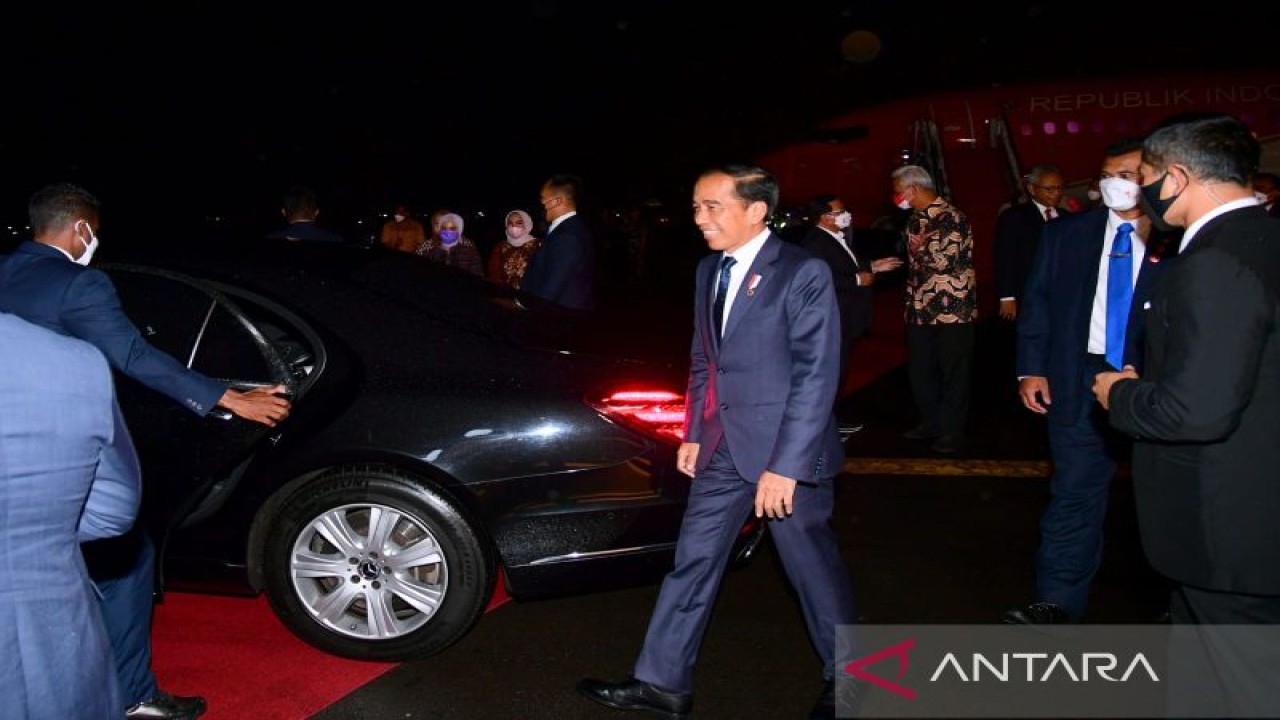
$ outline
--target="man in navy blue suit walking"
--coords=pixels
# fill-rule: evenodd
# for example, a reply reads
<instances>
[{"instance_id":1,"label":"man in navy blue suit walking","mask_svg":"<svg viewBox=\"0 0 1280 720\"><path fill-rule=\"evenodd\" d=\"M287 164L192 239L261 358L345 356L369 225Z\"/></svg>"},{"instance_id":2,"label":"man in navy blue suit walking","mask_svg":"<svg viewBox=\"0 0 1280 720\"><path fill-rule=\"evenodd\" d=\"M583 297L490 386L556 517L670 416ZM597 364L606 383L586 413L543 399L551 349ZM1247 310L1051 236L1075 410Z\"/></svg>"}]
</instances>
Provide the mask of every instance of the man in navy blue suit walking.
<instances>
[{"instance_id":1,"label":"man in navy blue suit walking","mask_svg":"<svg viewBox=\"0 0 1280 720\"><path fill-rule=\"evenodd\" d=\"M1096 372L1130 363L1140 367L1143 327L1141 309L1160 269L1159 251L1171 238L1154 230L1137 202L1142 143L1138 138L1118 141L1106 150L1099 179L1105 207L1070 215L1047 225L1022 297L1018 321L1017 369L1020 399L1027 409L1046 417L1054 470L1050 501L1041 518L1034 601L1005 612L1003 620L1011 624L1061 623L1081 620L1085 616L1090 585L1101 563L1103 529L1110 485L1120 458L1127 454L1128 441L1109 429L1105 414L1089 390Z\"/></svg>"},{"instance_id":2,"label":"man in navy blue suit walking","mask_svg":"<svg viewBox=\"0 0 1280 720\"><path fill-rule=\"evenodd\" d=\"M809 635L821 659L825 683L810 718L836 717L834 678L850 649L838 647L837 627L856 622L852 585L830 524L836 476L844 459L832 407L839 384L840 318L831 273L825 261L771 233L765 222L779 199L777 181L761 167L729 166L704 172L694 188L694 220L714 253L701 260L696 273L695 318L683 444L677 454L678 469L693 479L672 570L664 580L632 678L618 684L585 678L577 690L592 701L617 709L645 710L678 719L691 712L694 664L735 539L751 513L768 520L770 532L789 579L799 596Z\"/></svg>"}]
</instances>

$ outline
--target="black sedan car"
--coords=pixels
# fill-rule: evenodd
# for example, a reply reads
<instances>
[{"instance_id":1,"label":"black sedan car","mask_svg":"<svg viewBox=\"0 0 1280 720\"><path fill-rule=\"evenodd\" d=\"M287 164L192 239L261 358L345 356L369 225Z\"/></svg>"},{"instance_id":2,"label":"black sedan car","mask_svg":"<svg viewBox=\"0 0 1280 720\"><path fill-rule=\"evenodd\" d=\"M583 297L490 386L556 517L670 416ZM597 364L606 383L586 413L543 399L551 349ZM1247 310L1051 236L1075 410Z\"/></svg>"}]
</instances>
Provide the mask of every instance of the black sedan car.
<instances>
[{"instance_id":1,"label":"black sedan car","mask_svg":"<svg viewBox=\"0 0 1280 720\"><path fill-rule=\"evenodd\" d=\"M674 470L687 358L672 349L640 329L610 322L610 315L569 312L409 254L385 250L268 241L248 249L221 247L213 257L147 255L143 262L120 260L99 265L112 277L129 315L152 343L199 371L240 388L285 383L295 402L290 419L273 429L221 413L201 418L122 375L117 388L144 465L144 514L162 547L164 588L227 593L265 593L284 624L309 643L333 655L398 662L437 653L468 632L500 585L515 600L655 582L669 568L690 480ZM743 527L739 560L755 549L764 527L750 521ZM665 359L644 358L657 348Z\"/></svg>"}]
</instances>

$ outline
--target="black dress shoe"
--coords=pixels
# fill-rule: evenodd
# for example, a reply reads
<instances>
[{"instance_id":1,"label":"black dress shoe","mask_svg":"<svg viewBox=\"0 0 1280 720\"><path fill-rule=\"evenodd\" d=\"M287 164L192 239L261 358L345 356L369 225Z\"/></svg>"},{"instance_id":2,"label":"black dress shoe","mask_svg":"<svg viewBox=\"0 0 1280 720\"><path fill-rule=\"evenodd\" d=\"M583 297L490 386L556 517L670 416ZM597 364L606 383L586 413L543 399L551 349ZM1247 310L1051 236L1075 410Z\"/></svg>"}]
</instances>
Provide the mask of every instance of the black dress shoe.
<instances>
[{"instance_id":1,"label":"black dress shoe","mask_svg":"<svg viewBox=\"0 0 1280 720\"><path fill-rule=\"evenodd\" d=\"M909 440L927 440L939 437L942 433L937 429L927 424L920 424L901 434L901 438Z\"/></svg>"},{"instance_id":2,"label":"black dress shoe","mask_svg":"<svg viewBox=\"0 0 1280 720\"><path fill-rule=\"evenodd\" d=\"M964 448L966 444L966 440L963 435L953 434L947 434L940 437L929 446L933 451L945 454L954 453Z\"/></svg>"},{"instance_id":3,"label":"black dress shoe","mask_svg":"<svg viewBox=\"0 0 1280 720\"><path fill-rule=\"evenodd\" d=\"M588 678L578 682L577 691L583 696L593 701L611 708L626 710L645 710L671 720L680 720L687 717L692 708L692 694L665 691L649 683L632 678L624 682L614 683Z\"/></svg>"},{"instance_id":4,"label":"black dress shoe","mask_svg":"<svg viewBox=\"0 0 1280 720\"><path fill-rule=\"evenodd\" d=\"M1024 607L1007 610L1002 617L1002 621L1006 624L1068 624L1076 622L1076 619L1060 606L1054 603L1042 602L1035 602Z\"/></svg>"},{"instance_id":5,"label":"black dress shoe","mask_svg":"<svg viewBox=\"0 0 1280 720\"><path fill-rule=\"evenodd\" d=\"M158 692L155 696L147 700L136 704L127 709L125 717L130 720L193 720L203 714L208 707L203 697L194 696L188 697L172 695L164 692Z\"/></svg>"},{"instance_id":6,"label":"black dress shoe","mask_svg":"<svg viewBox=\"0 0 1280 720\"><path fill-rule=\"evenodd\" d=\"M836 704L834 682L833 680L826 680L822 691L809 714L809 720L834 720L836 717Z\"/></svg>"}]
</instances>

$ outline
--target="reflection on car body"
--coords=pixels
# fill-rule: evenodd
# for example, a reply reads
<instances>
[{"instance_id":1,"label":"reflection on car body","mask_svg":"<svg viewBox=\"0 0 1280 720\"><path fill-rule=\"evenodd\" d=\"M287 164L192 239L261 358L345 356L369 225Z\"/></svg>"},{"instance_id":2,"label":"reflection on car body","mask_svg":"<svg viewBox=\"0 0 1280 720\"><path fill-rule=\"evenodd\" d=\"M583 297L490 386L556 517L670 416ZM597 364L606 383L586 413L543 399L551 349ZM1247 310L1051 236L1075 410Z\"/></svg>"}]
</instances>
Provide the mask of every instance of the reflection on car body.
<instances>
[{"instance_id":1,"label":"reflection on car body","mask_svg":"<svg viewBox=\"0 0 1280 720\"><path fill-rule=\"evenodd\" d=\"M690 482L673 467L683 413L684 357L655 362L623 348L641 338L634 328L608 327L607 318L565 311L474 278L415 256L378 249L270 244L216 257L105 263L129 315L153 343L201 372L241 387L285 383L295 399L291 417L276 429L214 414L201 419L121 375L118 390L147 473L144 513L163 547L165 588L233 593L266 592L274 610L295 634L327 652L360 659L405 660L437 653L461 637L479 617L499 581L515 600L655 582L669 568ZM745 525L739 554L745 558L759 541L762 525Z\"/></svg>"}]
</instances>

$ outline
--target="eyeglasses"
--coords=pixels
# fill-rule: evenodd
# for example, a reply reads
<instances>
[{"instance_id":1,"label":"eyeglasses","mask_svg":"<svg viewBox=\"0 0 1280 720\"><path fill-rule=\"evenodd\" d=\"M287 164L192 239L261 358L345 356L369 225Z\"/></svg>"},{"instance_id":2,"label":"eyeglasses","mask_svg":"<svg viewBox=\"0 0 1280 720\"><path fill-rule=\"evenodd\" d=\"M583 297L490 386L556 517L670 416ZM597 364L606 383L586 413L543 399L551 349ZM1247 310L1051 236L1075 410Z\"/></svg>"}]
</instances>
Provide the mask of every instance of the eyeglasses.
<instances>
[{"instance_id":1,"label":"eyeglasses","mask_svg":"<svg viewBox=\"0 0 1280 720\"><path fill-rule=\"evenodd\" d=\"M1057 185L1049 186L1032 183L1032 186L1042 190L1046 192L1064 192L1065 186L1061 185Z\"/></svg>"}]
</instances>

